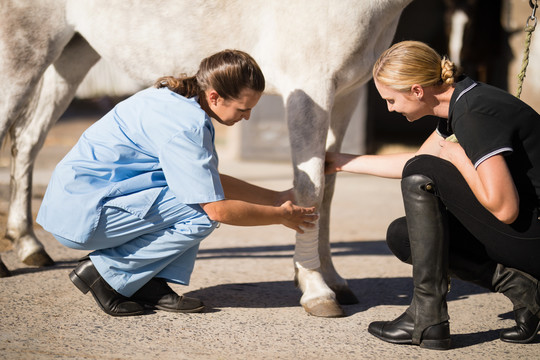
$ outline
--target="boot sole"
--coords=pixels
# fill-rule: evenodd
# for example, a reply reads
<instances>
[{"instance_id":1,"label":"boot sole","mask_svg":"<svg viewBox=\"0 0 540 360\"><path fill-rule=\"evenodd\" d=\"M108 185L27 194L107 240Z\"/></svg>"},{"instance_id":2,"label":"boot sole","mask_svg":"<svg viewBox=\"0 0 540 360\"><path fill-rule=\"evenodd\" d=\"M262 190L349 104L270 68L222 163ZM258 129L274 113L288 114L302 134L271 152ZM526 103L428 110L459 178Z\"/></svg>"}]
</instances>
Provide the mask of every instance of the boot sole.
<instances>
[{"instance_id":1,"label":"boot sole","mask_svg":"<svg viewBox=\"0 0 540 360\"><path fill-rule=\"evenodd\" d=\"M404 340L397 339L393 339L387 338L375 333L368 330L368 332L377 338L386 342L394 344L405 345L412 345L412 340L410 339L402 339Z\"/></svg>"},{"instance_id":2,"label":"boot sole","mask_svg":"<svg viewBox=\"0 0 540 360\"><path fill-rule=\"evenodd\" d=\"M433 350L446 350L450 349L451 345L451 339L450 338L446 339L429 340L423 339L419 345L422 348ZM415 345L412 343L412 339L392 339L384 337L374 332L368 331L368 332L377 338L386 342L395 344L404 345Z\"/></svg>"},{"instance_id":3,"label":"boot sole","mask_svg":"<svg viewBox=\"0 0 540 360\"><path fill-rule=\"evenodd\" d=\"M442 339L438 340L422 340L420 344L421 349L422 348L434 350L446 350L450 349L451 345L451 339Z\"/></svg>"},{"instance_id":4,"label":"boot sole","mask_svg":"<svg viewBox=\"0 0 540 360\"><path fill-rule=\"evenodd\" d=\"M205 306L201 306L193 309L183 309L179 310L177 309L173 309L161 306L151 306L154 308L160 310L177 313L200 313L204 311Z\"/></svg>"}]
</instances>

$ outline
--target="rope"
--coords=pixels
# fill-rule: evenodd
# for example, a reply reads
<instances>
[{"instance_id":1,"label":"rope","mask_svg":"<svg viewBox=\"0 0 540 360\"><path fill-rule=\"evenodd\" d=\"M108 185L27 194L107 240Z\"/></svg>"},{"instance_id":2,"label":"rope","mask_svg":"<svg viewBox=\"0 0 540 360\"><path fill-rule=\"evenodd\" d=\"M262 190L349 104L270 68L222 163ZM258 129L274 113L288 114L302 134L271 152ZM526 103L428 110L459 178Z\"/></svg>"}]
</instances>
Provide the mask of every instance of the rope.
<instances>
[{"instance_id":1,"label":"rope","mask_svg":"<svg viewBox=\"0 0 540 360\"><path fill-rule=\"evenodd\" d=\"M524 55L522 63L521 69L518 75L518 87L516 97L520 98L522 90L524 79L526 75L526 70L529 63L530 43L531 43L532 33L535 29L537 23L537 19L535 16L536 6L538 5L533 5L532 0L530 2L531 7L533 7L533 11L532 15L528 19L524 31L527 33L526 36ZM533 20L535 22L531 25L529 25L529 20Z\"/></svg>"},{"instance_id":2,"label":"rope","mask_svg":"<svg viewBox=\"0 0 540 360\"><path fill-rule=\"evenodd\" d=\"M526 75L526 70L529 63L530 44L531 42L532 33L535 29L536 24L526 27L524 31L527 32L525 44L524 56L523 59L521 69L518 75L518 87L516 97L520 98L522 90L524 79Z\"/></svg>"}]
</instances>

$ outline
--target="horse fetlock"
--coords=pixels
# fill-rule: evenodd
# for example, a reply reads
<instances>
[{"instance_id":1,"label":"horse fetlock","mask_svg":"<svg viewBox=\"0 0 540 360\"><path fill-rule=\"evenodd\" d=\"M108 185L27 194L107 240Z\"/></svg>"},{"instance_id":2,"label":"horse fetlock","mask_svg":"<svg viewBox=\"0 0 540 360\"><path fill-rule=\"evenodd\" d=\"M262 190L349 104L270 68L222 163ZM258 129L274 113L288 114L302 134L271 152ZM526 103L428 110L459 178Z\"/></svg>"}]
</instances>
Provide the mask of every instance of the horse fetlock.
<instances>
[{"instance_id":1,"label":"horse fetlock","mask_svg":"<svg viewBox=\"0 0 540 360\"><path fill-rule=\"evenodd\" d=\"M321 273L320 268L310 269L305 268L298 263L295 263L295 284L302 292L307 293L313 293L317 294L326 293L333 293L327 285Z\"/></svg>"},{"instance_id":2,"label":"horse fetlock","mask_svg":"<svg viewBox=\"0 0 540 360\"><path fill-rule=\"evenodd\" d=\"M296 264L296 271L295 282L303 293L300 303L309 314L317 316L330 317L343 316L343 312L337 303L335 294L324 281L319 269L306 269Z\"/></svg>"},{"instance_id":3,"label":"horse fetlock","mask_svg":"<svg viewBox=\"0 0 540 360\"><path fill-rule=\"evenodd\" d=\"M332 266L331 271L326 270L323 266L322 271L325 282L335 294L337 300L339 304L343 305L347 305L356 304L359 302L356 296L349 287L348 282L338 274Z\"/></svg>"}]
</instances>

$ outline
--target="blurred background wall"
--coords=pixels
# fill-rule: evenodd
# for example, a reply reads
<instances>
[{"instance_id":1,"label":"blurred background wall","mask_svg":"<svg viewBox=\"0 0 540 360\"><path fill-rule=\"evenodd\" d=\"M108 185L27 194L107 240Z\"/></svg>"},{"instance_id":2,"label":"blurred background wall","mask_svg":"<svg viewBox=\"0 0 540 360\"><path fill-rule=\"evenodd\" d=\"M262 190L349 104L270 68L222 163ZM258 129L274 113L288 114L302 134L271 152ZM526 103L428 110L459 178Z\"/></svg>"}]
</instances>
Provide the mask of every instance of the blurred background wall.
<instances>
[{"instance_id":1,"label":"blurred background wall","mask_svg":"<svg viewBox=\"0 0 540 360\"><path fill-rule=\"evenodd\" d=\"M463 0L459 1L441 0L416 0L404 11L393 42L405 40L418 40L426 42L442 54L449 54L454 62L459 62L465 73L474 79L494 85L516 94L518 82L517 76L521 67L525 44L525 34L524 29L527 19L532 13L528 0ZM437 120L428 118L409 124L400 114L388 113L385 103L380 99L372 81L369 82L368 115L365 130L365 152L370 153L393 151L395 145L406 146L418 146L434 129ZM530 62L528 67L521 98L540 113L540 33L538 29L533 33L530 51ZM463 48L458 59L457 54L451 53L449 41L449 24L452 20L450 11L454 8L466 12L470 16L463 33ZM460 22L460 14L452 18Z\"/></svg>"}]
</instances>

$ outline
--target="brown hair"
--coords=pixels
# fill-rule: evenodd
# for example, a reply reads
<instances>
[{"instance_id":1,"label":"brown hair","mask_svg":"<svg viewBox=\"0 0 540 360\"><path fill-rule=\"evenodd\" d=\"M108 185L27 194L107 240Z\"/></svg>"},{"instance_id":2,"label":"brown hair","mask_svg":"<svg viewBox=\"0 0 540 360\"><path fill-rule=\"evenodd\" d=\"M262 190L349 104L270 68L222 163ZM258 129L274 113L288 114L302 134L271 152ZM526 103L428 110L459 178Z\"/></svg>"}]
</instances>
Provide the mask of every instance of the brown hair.
<instances>
[{"instance_id":1,"label":"brown hair","mask_svg":"<svg viewBox=\"0 0 540 360\"><path fill-rule=\"evenodd\" d=\"M458 68L446 57L442 57L433 49L426 44L418 41L404 41L395 44L384 52L378 59L373 68L373 78L384 85L398 91L409 91L414 83L425 87L444 84L452 85L456 80Z\"/></svg>"},{"instance_id":2,"label":"brown hair","mask_svg":"<svg viewBox=\"0 0 540 360\"><path fill-rule=\"evenodd\" d=\"M215 89L219 95L226 100L238 98L241 91L247 88L259 92L263 92L265 88L265 79L263 73L254 59L248 54L242 51L236 50L224 50L202 60L200 64L199 69L195 76L187 76L183 74L179 77L167 76L159 78L154 85L157 88L167 87L172 91L186 97L192 97L211 88Z\"/></svg>"}]
</instances>

